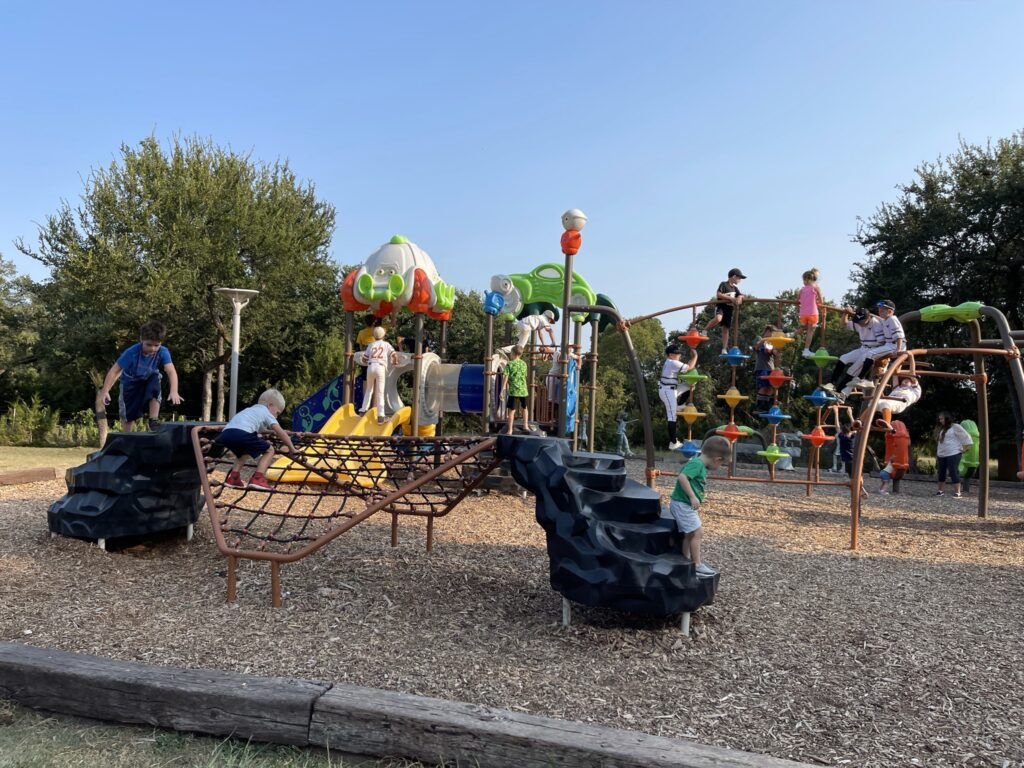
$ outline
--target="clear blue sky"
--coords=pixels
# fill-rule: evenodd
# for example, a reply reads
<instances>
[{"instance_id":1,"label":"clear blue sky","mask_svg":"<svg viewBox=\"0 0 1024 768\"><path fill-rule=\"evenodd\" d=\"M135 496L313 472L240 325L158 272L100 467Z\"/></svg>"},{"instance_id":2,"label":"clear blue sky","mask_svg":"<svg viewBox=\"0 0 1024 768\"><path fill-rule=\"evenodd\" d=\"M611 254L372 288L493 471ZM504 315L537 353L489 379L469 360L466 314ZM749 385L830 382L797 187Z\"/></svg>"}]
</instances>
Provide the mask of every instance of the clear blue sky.
<instances>
[{"instance_id":1,"label":"clear blue sky","mask_svg":"<svg viewBox=\"0 0 1024 768\"><path fill-rule=\"evenodd\" d=\"M14 250L13 238L35 241L37 225L65 199L75 204L90 170L115 160L119 146L149 136L197 135L264 160L285 159L339 211L332 253L340 263L360 262L394 233L403 233L430 253L444 278L464 289L485 289L490 274L527 271L545 261L559 261L560 213L578 206L590 217L576 269L630 315L707 298L732 265L747 272L746 291L764 297L798 285L801 271L818 265L826 298L841 297L861 250L849 241L858 216L869 216L920 163L955 151L960 137L975 144L1024 128L1024 70L1019 63L1024 4L1015 0L983 2L540 2L517 2L297 3L19 3L5 7L2 79L5 117L0 123L0 253L37 279L46 273Z\"/></svg>"}]
</instances>

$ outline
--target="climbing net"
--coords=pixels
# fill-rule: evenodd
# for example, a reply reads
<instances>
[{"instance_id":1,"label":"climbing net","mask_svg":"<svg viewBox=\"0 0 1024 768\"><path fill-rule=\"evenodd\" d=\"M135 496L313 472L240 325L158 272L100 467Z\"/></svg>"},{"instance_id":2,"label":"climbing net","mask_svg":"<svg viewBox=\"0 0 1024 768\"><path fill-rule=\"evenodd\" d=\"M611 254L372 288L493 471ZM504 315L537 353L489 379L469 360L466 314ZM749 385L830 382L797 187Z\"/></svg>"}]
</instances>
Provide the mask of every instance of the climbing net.
<instances>
[{"instance_id":1,"label":"climbing net","mask_svg":"<svg viewBox=\"0 0 1024 768\"><path fill-rule=\"evenodd\" d=\"M235 457L214 442L221 427L196 427L192 436L206 502L219 548L224 555L289 563L312 553L332 539L377 512L424 516L429 520L446 514L498 464L493 437L359 437L317 434L293 434L296 453L281 454L282 443L272 434L263 435L280 455L266 472L271 488L252 486L237 488L224 484ZM244 483L248 483L255 462L249 457L240 474Z\"/></svg>"}]
</instances>

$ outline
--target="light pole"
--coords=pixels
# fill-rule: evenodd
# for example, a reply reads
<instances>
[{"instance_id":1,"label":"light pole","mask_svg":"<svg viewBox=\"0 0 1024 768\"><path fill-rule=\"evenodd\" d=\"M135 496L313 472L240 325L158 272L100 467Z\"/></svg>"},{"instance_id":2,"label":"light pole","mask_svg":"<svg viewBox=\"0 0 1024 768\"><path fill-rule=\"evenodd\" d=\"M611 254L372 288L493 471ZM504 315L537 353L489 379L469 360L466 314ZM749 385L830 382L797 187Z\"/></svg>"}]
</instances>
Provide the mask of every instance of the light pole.
<instances>
[{"instance_id":1,"label":"light pole","mask_svg":"<svg viewBox=\"0 0 1024 768\"><path fill-rule=\"evenodd\" d=\"M229 410L229 419L235 416L237 404L237 391L240 336L240 317L241 311L260 291L252 289L230 288L214 288L215 292L224 295L231 300L233 308L230 383Z\"/></svg>"}]
</instances>

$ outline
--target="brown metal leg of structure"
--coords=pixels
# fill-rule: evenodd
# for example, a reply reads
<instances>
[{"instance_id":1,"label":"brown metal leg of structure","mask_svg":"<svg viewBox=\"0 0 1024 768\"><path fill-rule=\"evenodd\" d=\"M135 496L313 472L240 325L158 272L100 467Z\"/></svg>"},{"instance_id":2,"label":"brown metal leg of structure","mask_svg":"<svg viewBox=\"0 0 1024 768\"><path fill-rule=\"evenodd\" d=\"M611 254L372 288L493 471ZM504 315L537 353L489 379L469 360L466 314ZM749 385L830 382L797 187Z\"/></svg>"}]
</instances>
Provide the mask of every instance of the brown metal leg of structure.
<instances>
[{"instance_id":1,"label":"brown metal leg of structure","mask_svg":"<svg viewBox=\"0 0 1024 768\"><path fill-rule=\"evenodd\" d=\"M271 561L271 578L272 600L272 606L276 608L281 606L282 602L281 594L280 575L280 563L277 561Z\"/></svg>"},{"instance_id":2,"label":"brown metal leg of structure","mask_svg":"<svg viewBox=\"0 0 1024 768\"><path fill-rule=\"evenodd\" d=\"M398 513L392 513L391 536L391 547L397 547L398 543Z\"/></svg>"},{"instance_id":3,"label":"brown metal leg of structure","mask_svg":"<svg viewBox=\"0 0 1024 768\"><path fill-rule=\"evenodd\" d=\"M237 559L233 556L229 556L227 570L227 602L235 602L237 598L236 589L236 577Z\"/></svg>"},{"instance_id":4,"label":"brown metal leg of structure","mask_svg":"<svg viewBox=\"0 0 1024 768\"><path fill-rule=\"evenodd\" d=\"M426 549L428 553L432 551L433 539L434 517L430 515L427 519L427 526Z\"/></svg>"}]
</instances>

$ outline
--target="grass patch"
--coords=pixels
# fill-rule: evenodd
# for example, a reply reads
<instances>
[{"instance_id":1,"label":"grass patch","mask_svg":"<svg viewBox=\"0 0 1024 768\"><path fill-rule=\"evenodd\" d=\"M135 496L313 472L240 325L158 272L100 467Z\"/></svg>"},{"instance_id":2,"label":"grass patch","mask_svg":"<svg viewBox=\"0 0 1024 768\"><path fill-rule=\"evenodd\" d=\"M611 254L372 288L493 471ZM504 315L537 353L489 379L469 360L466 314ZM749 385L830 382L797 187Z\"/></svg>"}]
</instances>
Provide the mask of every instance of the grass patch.
<instances>
[{"instance_id":1,"label":"grass patch","mask_svg":"<svg viewBox=\"0 0 1024 768\"><path fill-rule=\"evenodd\" d=\"M45 448L6 446L0 445L0 471L7 471L45 467L56 467L62 469L84 463L88 454L97 449L85 447L63 448Z\"/></svg>"},{"instance_id":2,"label":"grass patch","mask_svg":"<svg viewBox=\"0 0 1024 768\"><path fill-rule=\"evenodd\" d=\"M401 760L366 760L318 749L252 743L239 740L200 736L139 726L112 725L81 719L48 715L0 701L0 768L67 768L85 766L102 766L106 768L388 768L415 768L422 764Z\"/></svg>"}]
</instances>

